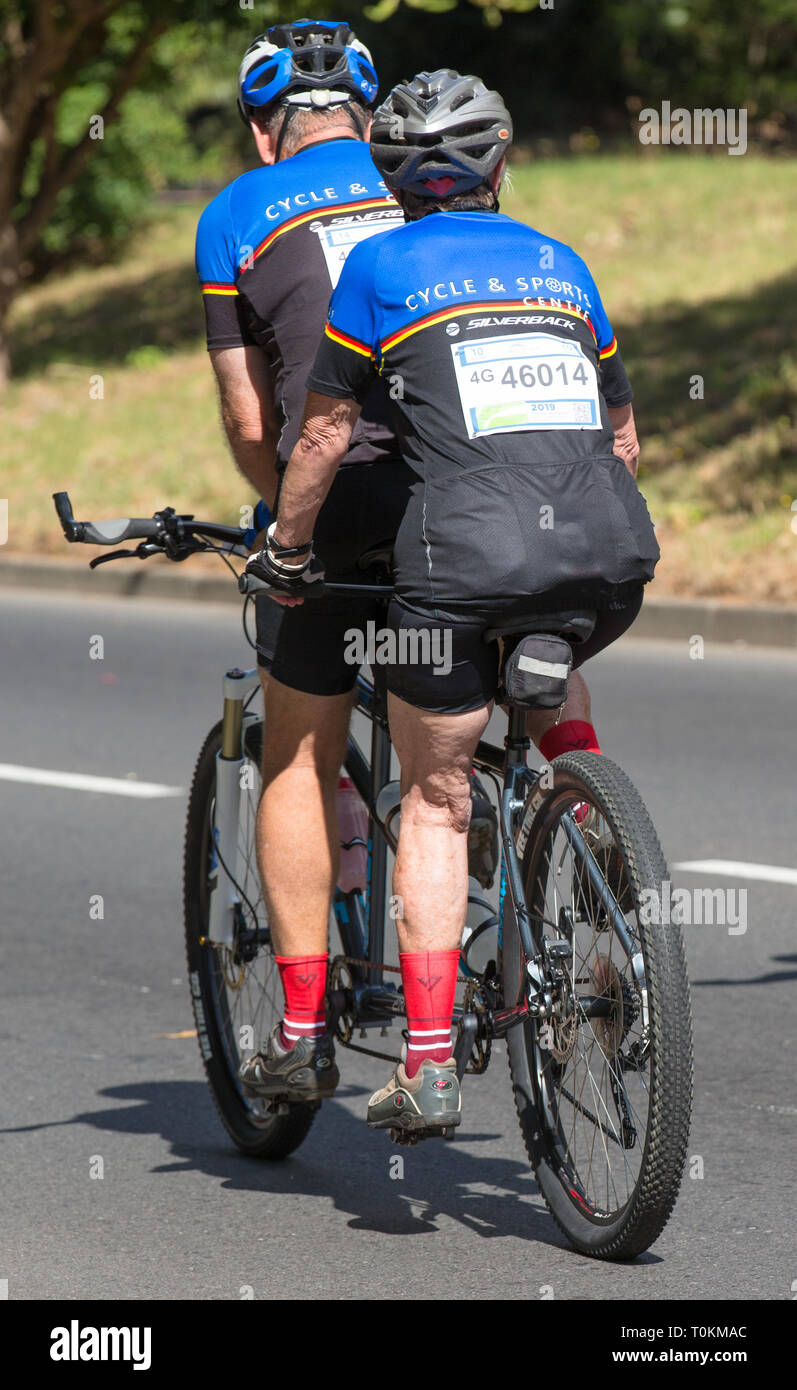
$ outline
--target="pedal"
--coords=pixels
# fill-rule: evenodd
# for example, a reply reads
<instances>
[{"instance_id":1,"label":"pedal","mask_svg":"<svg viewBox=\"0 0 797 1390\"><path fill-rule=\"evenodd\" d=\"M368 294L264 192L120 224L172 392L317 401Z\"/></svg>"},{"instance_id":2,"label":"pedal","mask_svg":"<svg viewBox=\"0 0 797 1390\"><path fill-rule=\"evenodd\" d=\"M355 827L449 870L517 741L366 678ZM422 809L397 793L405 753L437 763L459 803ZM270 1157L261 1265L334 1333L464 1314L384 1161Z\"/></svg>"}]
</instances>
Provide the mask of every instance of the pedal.
<instances>
[{"instance_id":1,"label":"pedal","mask_svg":"<svg viewBox=\"0 0 797 1390\"><path fill-rule=\"evenodd\" d=\"M456 1130L453 1125L442 1129L425 1129L408 1131L394 1127L389 1130L389 1135L391 1142L398 1145L413 1146L424 1140L441 1138L451 1142L455 1137Z\"/></svg>"},{"instance_id":2,"label":"pedal","mask_svg":"<svg viewBox=\"0 0 797 1390\"><path fill-rule=\"evenodd\" d=\"M273 1097L265 1108L267 1114L275 1116L284 1116L289 1114L292 1107L299 1105L311 1108L315 1111L320 1109L322 1103L320 1099L302 1100L297 1097L290 1097L286 1096Z\"/></svg>"},{"instance_id":3,"label":"pedal","mask_svg":"<svg viewBox=\"0 0 797 1390\"><path fill-rule=\"evenodd\" d=\"M419 1142L420 1132L407 1131L394 1127L389 1130L389 1136L391 1143L404 1146L414 1146Z\"/></svg>"}]
</instances>

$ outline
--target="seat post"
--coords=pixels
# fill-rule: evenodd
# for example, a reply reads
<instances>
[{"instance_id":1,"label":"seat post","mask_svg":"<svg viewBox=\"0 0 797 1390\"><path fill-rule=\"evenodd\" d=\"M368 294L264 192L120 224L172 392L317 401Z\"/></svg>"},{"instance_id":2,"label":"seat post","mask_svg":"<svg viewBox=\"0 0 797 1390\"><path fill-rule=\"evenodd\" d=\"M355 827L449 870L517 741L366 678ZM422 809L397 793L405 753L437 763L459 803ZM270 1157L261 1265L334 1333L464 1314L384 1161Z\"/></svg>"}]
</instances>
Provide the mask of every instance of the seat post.
<instances>
[{"instance_id":1,"label":"seat post","mask_svg":"<svg viewBox=\"0 0 797 1390\"><path fill-rule=\"evenodd\" d=\"M507 766L525 763L526 752L531 745L531 741L526 732L526 712L518 706L510 705L509 709L507 734L504 741L507 752L506 761Z\"/></svg>"}]
</instances>

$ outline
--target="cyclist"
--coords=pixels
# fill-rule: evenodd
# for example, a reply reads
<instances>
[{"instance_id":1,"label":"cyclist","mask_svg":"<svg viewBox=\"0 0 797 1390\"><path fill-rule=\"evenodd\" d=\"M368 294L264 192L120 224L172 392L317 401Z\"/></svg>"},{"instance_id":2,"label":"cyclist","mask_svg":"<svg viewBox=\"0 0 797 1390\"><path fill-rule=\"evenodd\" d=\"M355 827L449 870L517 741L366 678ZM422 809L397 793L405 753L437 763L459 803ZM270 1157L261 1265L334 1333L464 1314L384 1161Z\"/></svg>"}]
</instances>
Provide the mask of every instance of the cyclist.
<instances>
[{"instance_id":1,"label":"cyclist","mask_svg":"<svg viewBox=\"0 0 797 1390\"><path fill-rule=\"evenodd\" d=\"M346 23L305 19L271 27L247 48L238 75L238 111L252 132L262 166L232 181L204 210L197 229L196 260L206 314L207 342L219 389L222 417L235 462L269 509L274 510L281 476L297 438L308 374L323 327L329 296L348 252L359 241L401 223L402 214L370 159L367 139L378 80L368 51ZM266 700L262 801L258 821L259 864L286 1002L287 1025L271 1048L284 1092L286 1073L302 1072L311 1094L329 1094L338 1078L328 1047L314 1041L322 1028L329 903L337 871L336 792L358 669L344 662L344 632L374 616L372 602L322 600L301 610L285 610L263 595L255 604L258 659ZM376 381L365 399L342 466L317 520L331 579L366 581L356 562L364 552L394 538L414 476L402 461L387 415L384 387Z\"/></svg>"},{"instance_id":2,"label":"cyclist","mask_svg":"<svg viewBox=\"0 0 797 1390\"><path fill-rule=\"evenodd\" d=\"M408 1021L408 1047L390 1082L368 1102L368 1124L390 1128L400 1111L429 1132L459 1123L460 1100L450 1035L459 951L466 910L466 834L470 812L467 771L497 694L499 645L483 636L499 619L577 606L599 611L594 633L573 655L577 666L617 638L634 621L659 554L650 518L634 480L638 453L628 377L593 278L574 250L498 212L498 194L513 126L501 98L476 78L440 69L397 87L374 117L371 154L403 209L407 224L353 251L332 297L327 327L310 376L302 430L287 471L279 511L263 550L247 564L295 596L307 591L316 513L345 450L376 373L401 384L391 400L404 455L421 478L395 542L396 592L388 618L394 630L451 631L452 667L444 676L428 665L395 665L388 670L390 728L402 767L402 816L393 887L402 908L397 926ZM583 680L575 675L560 723L555 711L529 715L529 731L548 759L569 747L599 748Z\"/></svg>"}]
</instances>

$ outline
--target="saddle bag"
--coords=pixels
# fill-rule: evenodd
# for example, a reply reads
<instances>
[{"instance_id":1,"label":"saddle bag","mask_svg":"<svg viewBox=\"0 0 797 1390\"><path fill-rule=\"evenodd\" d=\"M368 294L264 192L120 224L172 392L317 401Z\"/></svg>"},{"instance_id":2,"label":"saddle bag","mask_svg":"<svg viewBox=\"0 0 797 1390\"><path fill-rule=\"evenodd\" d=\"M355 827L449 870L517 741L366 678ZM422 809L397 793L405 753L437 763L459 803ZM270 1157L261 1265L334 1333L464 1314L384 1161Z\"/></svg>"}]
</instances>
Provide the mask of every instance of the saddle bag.
<instances>
[{"instance_id":1,"label":"saddle bag","mask_svg":"<svg viewBox=\"0 0 797 1390\"><path fill-rule=\"evenodd\" d=\"M572 651L570 645L561 637L539 634L533 634L522 638L505 662L503 673L503 683L507 702L525 709L553 709L563 705L567 697L569 676L572 666Z\"/></svg>"}]
</instances>

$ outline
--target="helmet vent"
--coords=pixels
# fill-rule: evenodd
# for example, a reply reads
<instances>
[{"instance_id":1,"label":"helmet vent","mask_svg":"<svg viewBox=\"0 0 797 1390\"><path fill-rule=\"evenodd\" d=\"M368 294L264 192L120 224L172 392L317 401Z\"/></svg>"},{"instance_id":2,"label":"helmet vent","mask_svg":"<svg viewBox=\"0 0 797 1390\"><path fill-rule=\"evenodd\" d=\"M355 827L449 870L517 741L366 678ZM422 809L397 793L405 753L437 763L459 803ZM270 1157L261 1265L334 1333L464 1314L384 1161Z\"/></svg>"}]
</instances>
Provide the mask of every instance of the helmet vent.
<instances>
[{"instance_id":1,"label":"helmet vent","mask_svg":"<svg viewBox=\"0 0 797 1390\"><path fill-rule=\"evenodd\" d=\"M275 75L275 66L270 64L263 71L250 85L250 91L256 91L269 84L273 79Z\"/></svg>"}]
</instances>

